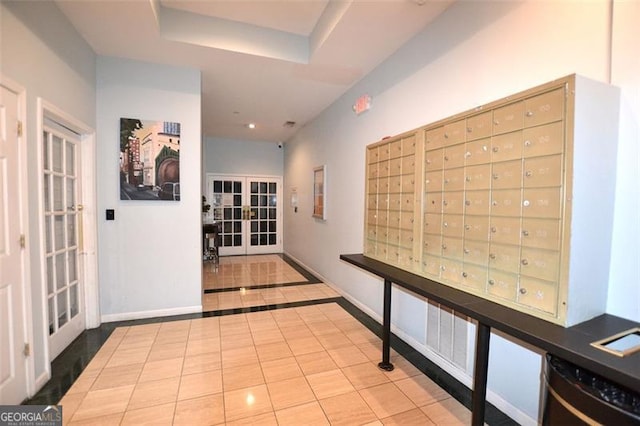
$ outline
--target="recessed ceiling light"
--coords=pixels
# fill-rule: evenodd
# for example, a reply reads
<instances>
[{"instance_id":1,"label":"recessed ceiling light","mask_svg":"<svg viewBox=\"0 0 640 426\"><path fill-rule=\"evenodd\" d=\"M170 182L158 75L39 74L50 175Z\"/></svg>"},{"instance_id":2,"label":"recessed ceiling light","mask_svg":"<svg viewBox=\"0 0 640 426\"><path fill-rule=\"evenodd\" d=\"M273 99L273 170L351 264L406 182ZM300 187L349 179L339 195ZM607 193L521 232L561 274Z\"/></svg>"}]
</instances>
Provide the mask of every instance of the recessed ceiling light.
<instances>
[{"instance_id":1,"label":"recessed ceiling light","mask_svg":"<svg viewBox=\"0 0 640 426\"><path fill-rule=\"evenodd\" d=\"M255 129L256 126L255 123L250 123L246 125L248 126L247 127L250 129Z\"/></svg>"}]
</instances>

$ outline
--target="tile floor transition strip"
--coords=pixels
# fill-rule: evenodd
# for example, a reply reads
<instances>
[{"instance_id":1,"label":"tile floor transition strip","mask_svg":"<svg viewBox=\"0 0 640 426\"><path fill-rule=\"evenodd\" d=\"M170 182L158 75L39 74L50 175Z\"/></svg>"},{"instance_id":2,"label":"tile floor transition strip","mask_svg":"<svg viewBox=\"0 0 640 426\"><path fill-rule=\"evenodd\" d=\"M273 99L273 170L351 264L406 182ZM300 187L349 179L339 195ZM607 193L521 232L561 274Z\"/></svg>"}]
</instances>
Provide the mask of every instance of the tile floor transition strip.
<instances>
[{"instance_id":1,"label":"tile floor transition strip","mask_svg":"<svg viewBox=\"0 0 640 426\"><path fill-rule=\"evenodd\" d=\"M205 289L204 292L206 294L219 293L234 292L238 292L242 290L254 290L269 289L286 287L312 285L320 283L321 282L313 282L305 281L303 282L294 282L288 283L270 284L254 285L250 285L239 287L222 288L210 289Z\"/></svg>"},{"instance_id":2,"label":"tile floor transition strip","mask_svg":"<svg viewBox=\"0 0 640 426\"><path fill-rule=\"evenodd\" d=\"M274 304L247 307L226 309L220 310L206 311L201 314L203 318L207 317L220 316L248 313L275 310L280 309L300 307L312 305L331 303L336 303L343 297L338 297L334 298L327 298L312 300Z\"/></svg>"}]
</instances>

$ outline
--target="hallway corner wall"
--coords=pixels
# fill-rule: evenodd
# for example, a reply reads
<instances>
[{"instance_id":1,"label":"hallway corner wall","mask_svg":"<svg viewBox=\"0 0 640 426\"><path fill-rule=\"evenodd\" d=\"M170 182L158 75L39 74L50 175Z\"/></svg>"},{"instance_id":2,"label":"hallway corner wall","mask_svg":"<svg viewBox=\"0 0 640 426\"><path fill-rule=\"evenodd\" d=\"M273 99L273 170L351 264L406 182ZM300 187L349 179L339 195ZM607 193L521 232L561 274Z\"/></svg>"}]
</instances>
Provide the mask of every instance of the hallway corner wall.
<instances>
[{"instance_id":1,"label":"hallway corner wall","mask_svg":"<svg viewBox=\"0 0 640 426\"><path fill-rule=\"evenodd\" d=\"M640 180L640 53L640 27L637 23L640 19L640 1L613 0L612 53L611 79L613 84L621 88L621 105L618 147L618 169L616 185L616 203L614 213L614 225L607 310L612 314L640 321L640 292L637 287L640 282L640 216L640 192L637 187Z\"/></svg>"},{"instance_id":2,"label":"hallway corner wall","mask_svg":"<svg viewBox=\"0 0 640 426\"><path fill-rule=\"evenodd\" d=\"M102 321L112 321L201 311L201 202L200 197L202 153L201 120L201 78L199 70L173 66L153 64L111 57L97 57L97 128L98 132L97 157L99 272ZM177 122L181 124L180 147L180 169L181 201L149 200L120 200L119 164L120 118ZM105 221L105 209L115 209L115 221Z\"/></svg>"}]
</instances>

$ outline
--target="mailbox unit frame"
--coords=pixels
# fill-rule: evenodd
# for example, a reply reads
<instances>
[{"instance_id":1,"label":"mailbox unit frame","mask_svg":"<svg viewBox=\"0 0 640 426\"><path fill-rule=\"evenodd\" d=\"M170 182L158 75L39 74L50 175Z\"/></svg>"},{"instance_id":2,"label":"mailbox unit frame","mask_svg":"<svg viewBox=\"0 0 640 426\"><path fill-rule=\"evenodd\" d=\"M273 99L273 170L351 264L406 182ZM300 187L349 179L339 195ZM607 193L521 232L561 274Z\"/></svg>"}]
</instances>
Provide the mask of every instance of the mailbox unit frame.
<instances>
[{"instance_id":1,"label":"mailbox unit frame","mask_svg":"<svg viewBox=\"0 0 640 426\"><path fill-rule=\"evenodd\" d=\"M367 146L366 167L364 255L563 326L570 326L604 313L606 308L613 220L619 101L618 88L573 74ZM413 209L407 205L413 199Z\"/></svg>"}]
</instances>

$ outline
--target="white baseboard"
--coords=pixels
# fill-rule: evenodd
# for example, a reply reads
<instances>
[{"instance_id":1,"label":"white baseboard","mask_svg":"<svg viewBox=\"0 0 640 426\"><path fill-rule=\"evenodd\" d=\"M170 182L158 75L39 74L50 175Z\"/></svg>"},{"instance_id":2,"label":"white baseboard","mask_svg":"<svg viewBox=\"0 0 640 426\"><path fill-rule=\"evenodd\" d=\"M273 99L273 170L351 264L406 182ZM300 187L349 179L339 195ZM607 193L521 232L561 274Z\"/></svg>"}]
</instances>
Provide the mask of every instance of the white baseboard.
<instances>
[{"instance_id":1,"label":"white baseboard","mask_svg":"<svg viewBox=\"0 0 640 426\"><path fill-rule=\"evenodd\" d=\"M487 400L492 404L498 409L507 415L513 420L520 425L525 426L536 426L540 423L523 412L505 400L499 395L487 389Z\"/></svg>"},{"instance_id":2,"label":"white baseboard","mask_svg":"<svg viewBox=\"0 0 640 426\"><path fill-rule=\"evenodd\" d=\"M332 283L325 277L317 271L307 265L299 259L289 253L285 252L282 254L284 254L306 270L311 273L323 283L327 285L339 293L344 296L344 292L338 287Z\"/></svg>"},{"instance_id":3,"label":"white baseboard","mask_svg":"<svg viewBox=\"0 0 640 426\"><path fill-rule=\"evenodd\" d=\"M416 340L392 324L390 329L394 334L419 352L428 359L464 385L471 389L472 386L472 378L466 372L450 363L449 361ZM499 395L487 388L487 400L497 408L518 423L524 426L536 426L538 422L505 400ZM382 324L382 317L369 307L363 304L339 287L330 282L319 273L306 265L294 256L288 253L284 253L301 266L306 269L332 288L351 303L370 317L380 324ZM382 286L380 290L382 293Z\"/></svg>"},{"instance_id":4,"label":"white baseboard","mask_svg":"<svg viewBox=\"0 0 640 426\"><path fill-rule=\"evenodd\" d=\"M101 320L103 323L150 318L170 316L202 312L202 305L193 306L155 310L132 312L102 315Z\"/></svg>"}]
</instances>

